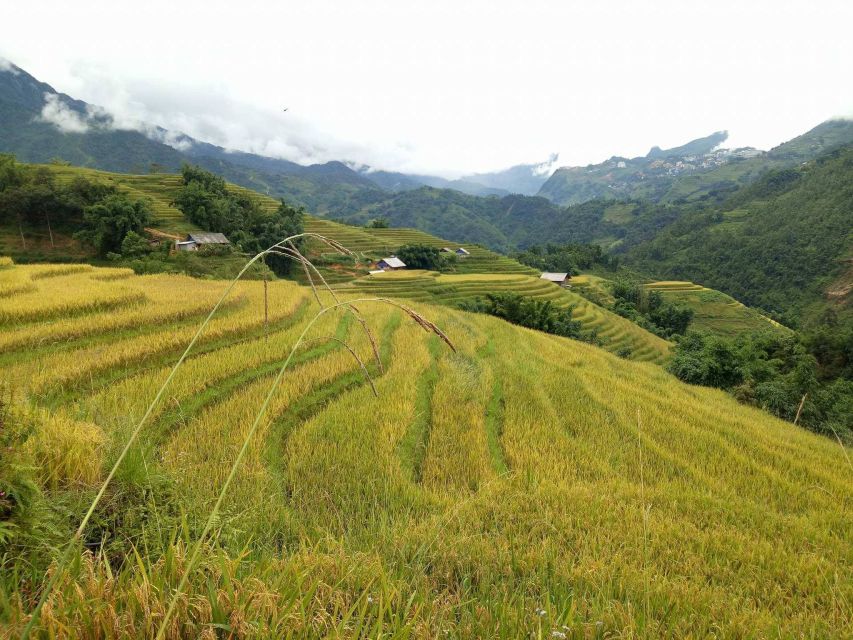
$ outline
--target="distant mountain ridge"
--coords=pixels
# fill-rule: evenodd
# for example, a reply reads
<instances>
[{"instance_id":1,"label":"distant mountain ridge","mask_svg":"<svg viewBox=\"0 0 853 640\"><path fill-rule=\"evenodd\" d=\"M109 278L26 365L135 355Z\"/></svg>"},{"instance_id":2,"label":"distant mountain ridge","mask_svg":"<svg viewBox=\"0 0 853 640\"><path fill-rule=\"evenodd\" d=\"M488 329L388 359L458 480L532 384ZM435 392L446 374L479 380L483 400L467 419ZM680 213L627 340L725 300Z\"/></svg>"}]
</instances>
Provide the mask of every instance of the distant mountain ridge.
<instances>
[{"instance_id":1,"label":"distant mountain ridge","mask_svg":"<svg viewBox=\"0 0 853 640\"><path fill-rule=\"evenodd\" d=\"M333 161L322 164L302 165L288 160L228 149L147 123L119 124L103 109L60 92L13 64L4 64L0 69L0 151L13 153L24 162L46 162L57 157L78 166L130 173L144 173L150 170L176 171L185 162L193 162L220 173L236 183L276 196L283 196L322 215L333 211L338 215L352 212L367 204L383 200L386 191L395 192L427 186L452 189L475 196L503 196L512 193L535 194L548 177L539 169L542 165L519 165L503 171L473 175L454 180L428 175L415 175L363 168L354 169L343 162Z\"/></svg>"},{"instance_id":2,"label":"distant mountain ridge","mask_svg":"<svg viewBox=\"0 0 853 640\"><path fill-rule=\"evenodd\" d=\"M456 180L370 169L335 161L306 166L286 160L229 150L142 122L134 129L121 129L104 110L61 93L15 66L1 65L0 70L0 152L13 152L22 161L47 162L56 156L76 165L127 173L178 170L183 162L196 163L239 185L306 207L311 214L362 224L376 217L385 217L392 226L410 226L438 235L506 251L546 242L594 242L619 252L649 241L678 222L693 206L710 211L770 171L797 167L833 149L853 142L853 120L831 120L769 151L719 148L728 135L723 130L670 149L652 148L646 156L634 158L613 157L603 163L581 167L562 167L549 176L556 155L541 164L518 165L502 171L465 176ZM696 281L698 277L685 271L682 276ZM539 184L538 196L529 195Z\"/></svg>"},{"instance_id":3,"label":"distant mountain ridge","mask_svg":"<svg viewBox=\"0 0 853 640\"><path fill-rule=\"evenodd\" d=\"M698 200L733 191L755 179L765 170L793 166L853 141L853 119L826 121L811 130L767 152L749 147L726 149L719 146L729 137L726 131L720 131L666 151L654 146L646 156L631 158L615 156L604 162L583 167L560 167L543 185L538 194L561 206L579 204L595 199L643 199L655 202L677 202L683 200Z\"/></svg>"},{"instance_id":4,"label":"distant mountain ridge","mask_svg":"<svg viewBox=\"0 0 853 640\"><path fill-rule=\"evenodd\" d=\"M287 160L230 150L146 123L139 123L131 127L113 122L113 117L103 109L63 94L14 65L4 65L0 70L0 152L14 153L21 161L43 163L58 157L74 165L127 173L146 173L150 171L177 171L184 162L195 163L221 174L235 183L278 197L286 196L289 200L322 214L330 210L355 211L367 203L381 200L388 194L375 183L337 161L305 166Z\"/></svg>"},{"instance_id":5,"label":"distant mountain ridge","mask_svg":"<svg viewBox=\"0 0 853 640\"><path fill-rule=\"evenodd\" d=\"M675 148L664 150L657 146L652 147L645 158L654 159L663 159L671 157L679 157L691 155L702 155L709 154L720 145L728 138L728 131L719 131L703 138L697 139Z\"/></svg>"},{"instance_id":6,"label":"distant mountain ridge","mask_svg":"<svg viewBox=\"0 0 853 640\"><path fill-rule=\"evenodd\" d=\"M396 192L416 189L425 186L441 189L453 189L469 195L480 196L506 196L512 194L535 196L551 174L550 167L557 161L558 155L553 153L546 162L537 164L520 164L500 171L472 174L453 180L431 175L413 174L376 170L366 167L359 168L360 173L383 188Z\"/></svg>"}]
</instances>

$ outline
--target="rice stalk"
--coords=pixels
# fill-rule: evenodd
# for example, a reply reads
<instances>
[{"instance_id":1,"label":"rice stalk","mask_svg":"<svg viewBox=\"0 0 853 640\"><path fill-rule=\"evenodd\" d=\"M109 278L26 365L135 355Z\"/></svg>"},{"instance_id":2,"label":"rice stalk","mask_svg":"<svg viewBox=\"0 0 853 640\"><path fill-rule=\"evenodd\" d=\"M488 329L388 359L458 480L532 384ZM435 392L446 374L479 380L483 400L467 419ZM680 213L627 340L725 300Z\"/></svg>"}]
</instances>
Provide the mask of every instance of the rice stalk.
<instances>
[{"instance_id":1,"label":"rice stalk","mask_svg":"<svg viewBox=\"0 0 853 640\"><path fill-rule=\"evenodd\" d=\"M455 351L455 348L448 338L436 325L405 305L384 298L364 298L351 301L337 303L320 309L309 322L292 348L275 377L234 461L200 535L189 558L178 586L170 601L169 606L159 628L156 638L162 640L166 632L167 626L180 598L183 594L190 576L198 559L202 546L216 521L222 504L235 477L241 462L247 451L253 436L265 415L274 394L284 374L288 368L296 352L302 345L313 326L327 313L341 307L346 307L353 302L377 302L387 304L401 309L423 328L436 334Z\"/></svg>"},{"instance_id":2,"label":"rice stalk","mask_svg":"<svg viewBox=\"0 0 853 640\"><path fill-rule=\"evenodd\" d=\"M237 283L256 261L281 248L287 243L301 237L314 237L345 254L354 255L341 245L318 234L308 232L294 235L286 238L268 249L259 253L249 260L240 271L229 283L219 299L201 324L191 340L163 383L141 419L131 433L124 447L104 480L62 555L59 562L44 588L25 628L22 634L22 640L27 640L39 617L41 610L60 576L66 568L72 551L80 539L94 512L119 468L129 452L154 409L159 403L165 391L203 332ZM292 359L293 350L286 363ZM57 271L53 268L51 275Z\"/></svg>"}]
</instances>

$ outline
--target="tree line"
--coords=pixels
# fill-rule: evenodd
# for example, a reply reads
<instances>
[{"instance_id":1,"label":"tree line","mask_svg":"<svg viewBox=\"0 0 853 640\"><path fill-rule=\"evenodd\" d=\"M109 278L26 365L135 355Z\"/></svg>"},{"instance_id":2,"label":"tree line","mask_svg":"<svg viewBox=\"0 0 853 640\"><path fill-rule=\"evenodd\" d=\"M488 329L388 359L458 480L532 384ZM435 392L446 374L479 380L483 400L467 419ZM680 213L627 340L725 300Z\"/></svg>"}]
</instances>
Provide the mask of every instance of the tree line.
<instances>
[{"instance_id":1,"label":"tree line","mask_svg":"<svg viewBox=\"0 0 853 640\"><path fill-rule=\"evenodd\" d=\"M206 231L222 233L241 251L250 254L259 253L287 237L301 233L304 229L304 209L289 206L283 199L275 211L269 213L262 210L258 201L246 194L229 190L223 178L196 166L185 164L182 169L182 186L174 200L175 206L183 212L190 221ZM289 274L293 261L277 255L268 255L265 260L277 275ZM295 244L300 245L301 241L297 240Z\"/></svg>"},{"instance_id":2,"label":"tree line","mask_svg":"<svg viewBox=\"0 0 853 640\"><path fill-rule=\"evenodd\" d=\"M34 167L18 163L12 155L0 154L0 222L17 226L25 250L26 244L25 228L43 228L47 230L52 242L54 229L73 230L76 238L93 249L101 257L120 252L124 241L130 233L140 234L151 221L151 208L146 200L133 198L118 191L115 186L77 176L67 184L59 184L48 167Z\"/></svg>"}]
</instances>

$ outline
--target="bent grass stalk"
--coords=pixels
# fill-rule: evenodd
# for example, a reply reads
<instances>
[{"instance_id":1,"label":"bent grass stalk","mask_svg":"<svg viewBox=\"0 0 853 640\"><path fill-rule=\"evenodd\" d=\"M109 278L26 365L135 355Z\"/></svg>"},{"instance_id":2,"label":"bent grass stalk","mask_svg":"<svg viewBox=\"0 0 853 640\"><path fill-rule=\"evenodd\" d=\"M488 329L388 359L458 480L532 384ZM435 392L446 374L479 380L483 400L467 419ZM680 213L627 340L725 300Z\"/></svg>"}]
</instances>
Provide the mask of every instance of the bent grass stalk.
<instances>
[{"instance_id":1,"label":"bent grass stalk","mask_svg":"<svg viewBox=\"0 0 853 640\"><path fill-rule=\"evenodd\" d=\"M319 305L324 306L310 271L313 270L323 287L331 296L335 303L341 302L333 289L327 282L322 274L313 263L305 258L298 250L292 241L288 241L289 246L280 251L271 250L270 253L283 256L295 260L301 264L311 289ZM382 363L379 353L379 349L374 336L366 321L354 306L348 305L344 309L353 315L364 330L370 342L376 364L380 372L384 372ZM335 249L341 245L330 244ZM344 249L348 253L352 255L349 251Z\"/></svg>"},{"instance_id":2,"label":"bent grass stalk","mask_svg":"<svg viewBox=\"0 0 853 640\"><path fill-rule=\"evenodd\" d=\"M237 283L255 262L270 253L274 253L286 243L304 237L315 237L341 253L352 254L338 243L317 234L308 232L291 236L275 244L268 249L257 254L247 262L238 274L231 280L223 293L200 326L163 383L142 417L135 427L77 528L43 590L20 639L27 640L39 618L42 609L62 573L66 568L76 542L79 541L97 506L103 497L108 487L155 408L159 403L165 391L203 332ZM287 363L292 359L292 350Z\"/></svg>"},{"instance_id":3,"label":"bent grass stalk","mask_svg":"<svg viewBox=\"0 0 853 640\"><path fill-rule=\"evenodd\" d=\"M455 352L455 348L448 338L436 325L405 305L383 298L362 298L349 301L339 302L321 309L310 321L290 351L272 383L251 427L247 433L240 450L219 493L216 501L209 515L202 532L195 544L177 588L171 599L155 639L162 640L169 621L185 588L199 556L202 546L216 521L222 504L235 477L241 462L247 451L253 436L262 420L284 374L288 368L295 354L316 322L328 312L359 302L376 302L400 308L424 329L435 333ZM350 348L350 351L360 364L375 393L375 387L367 370L356 354Z\"/></svg>"}]
</instances>

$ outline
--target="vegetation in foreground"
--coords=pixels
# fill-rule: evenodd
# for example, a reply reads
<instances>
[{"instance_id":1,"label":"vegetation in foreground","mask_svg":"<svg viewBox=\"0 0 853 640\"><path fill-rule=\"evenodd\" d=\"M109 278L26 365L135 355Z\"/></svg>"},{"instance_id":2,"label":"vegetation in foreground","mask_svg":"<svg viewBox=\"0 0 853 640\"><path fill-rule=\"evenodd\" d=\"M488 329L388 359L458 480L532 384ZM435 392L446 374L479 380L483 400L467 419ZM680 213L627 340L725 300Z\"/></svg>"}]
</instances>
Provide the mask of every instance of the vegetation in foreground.
<instances>
[{"instance_id":1,"label":"vegetation in foreground","mask_svg":"<svg viewBox=\"0 0 853 640\"><path fill-rule=\"evenodd\" d=\"M383 369L371 365L379 397L374 397L354 360L334 341L307 343L277 392L223 504L216 530L177 605L165 637L375 636L408 637L778 636L843 637L851 633L853 533L845 500L853 491L848 453L840 445L738 403L721 391L683 384L656 365L626 362L588 345L444 307L425 307L458 348L453 354L394 309L362 305L362 313L378 331ZM132 429L223 283L78 265L16 266L6 262L0 270L3 378L12 386L3 396L0 615L6 634L19 636L53 562ZM263 393L306 321L311 290L280 280L269 284L270 314L265 323L262 282L243 282L175 378L84 533L83 547L45 606L38 628L49 637L153 637L187 565L187 548L196 541ZM346 339L367 363L373 350L356 322L329 313L316 333Z\"/></svg>"},{"instance_id":2,"label":"vegetation in foreground","mask_svg":"<svg viewBox=\"0 0 853 640\"><path fill-rule=\"evenodd\" d=\"M830 437L840 438L849 443L853 442L853 362L851 358L853 342L851 331L832 335L825 333L813 335L805 342L796 334L766 331L742 334L733 340L700 332L691 332L678 342L668 369L682 381L726 389L743 402L757 406L779 417ZM829 355L821 362L815 355Z\"/></svg>"}]
</instances>

